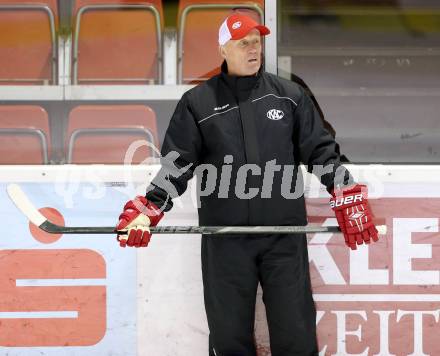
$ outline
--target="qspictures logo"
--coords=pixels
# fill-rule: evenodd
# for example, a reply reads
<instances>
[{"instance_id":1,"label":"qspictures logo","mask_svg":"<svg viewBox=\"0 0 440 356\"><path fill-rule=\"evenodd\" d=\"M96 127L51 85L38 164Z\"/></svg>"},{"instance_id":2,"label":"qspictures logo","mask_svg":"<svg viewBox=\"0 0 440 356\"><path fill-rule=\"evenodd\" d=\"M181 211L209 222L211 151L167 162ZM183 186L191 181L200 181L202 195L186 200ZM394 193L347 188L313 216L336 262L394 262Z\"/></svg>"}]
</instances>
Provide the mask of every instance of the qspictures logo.
<instances>
[{"instance_id":1,"label":"qspictures logo","mask_svg":"<svg viewBox=\"0 0 440 356\"><path fill-rule=\"evenodd\" d=\"M440 199L430 198L384 198L370 201L374 214L378 217L386 219L388 234L369 246L362 246L353 252L344 245L342 235L315 234L309 241L309 255L311 278L317 311L317 324L320 355L377 356L395 356L408 355L413 356L440 355L440 343L438 339L440 326ZM308 214L313 217L309 222L330 225L336 224L334 218L322 218L329 215L328 200L310 199L308 203Z\"/></svg>"}]
</instances>

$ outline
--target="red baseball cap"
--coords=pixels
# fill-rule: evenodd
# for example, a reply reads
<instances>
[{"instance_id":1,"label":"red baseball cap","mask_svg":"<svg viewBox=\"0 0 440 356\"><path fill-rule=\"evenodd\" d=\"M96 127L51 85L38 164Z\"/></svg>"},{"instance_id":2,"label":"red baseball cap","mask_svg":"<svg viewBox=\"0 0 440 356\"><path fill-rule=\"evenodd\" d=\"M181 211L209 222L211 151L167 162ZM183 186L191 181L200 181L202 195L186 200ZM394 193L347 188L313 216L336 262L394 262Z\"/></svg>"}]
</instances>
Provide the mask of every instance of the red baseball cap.
<instances>
[{"instance_id":1,"label":"red baseball cap","mask_svg":"<svg viewBox=\"0 0 440 356\"><path fill-rule=\"evenodd\" d=\"M260 24L250 17L242 14L233 14L226 18L220 27L219 32L219 44L223 45L230 40L238 40L246 36L251 30L255 29L259 30L261 36L264 36L270 33L270 30L265 26Z\"/></svg>"}]
</instances>

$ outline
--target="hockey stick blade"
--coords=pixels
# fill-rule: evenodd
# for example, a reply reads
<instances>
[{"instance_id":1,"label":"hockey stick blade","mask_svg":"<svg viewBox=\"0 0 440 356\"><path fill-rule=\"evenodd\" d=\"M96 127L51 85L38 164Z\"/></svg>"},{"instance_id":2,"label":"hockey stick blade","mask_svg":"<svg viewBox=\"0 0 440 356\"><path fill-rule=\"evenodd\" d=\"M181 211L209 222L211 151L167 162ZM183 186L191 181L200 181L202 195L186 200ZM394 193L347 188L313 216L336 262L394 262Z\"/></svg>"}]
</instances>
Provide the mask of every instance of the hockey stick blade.
<instances>
[{"instance_id":1,"label":"hockey stick blade","mask_svg":"<svg viewBox=\"0 0 440 356\"><path fill-rule=\"evenodd\" d=\"M306 226L158 226L150 228L151 233L160 234L275 234L293 234L316 233L339 233L341 229L337 226L313 226L310 225ZM30 201L18 184L9 184L7 188L7 192L10 198L16 206L28 219L32 223L48 233L55 234L113 234L118 233L122 235L127 233L123 231L117 232L114 227L93 227L89 226L79 227L67 227L54 224L41 214ZM386 234L386 225L377 226L380 235Z\"/></svg>"}]
</instances>

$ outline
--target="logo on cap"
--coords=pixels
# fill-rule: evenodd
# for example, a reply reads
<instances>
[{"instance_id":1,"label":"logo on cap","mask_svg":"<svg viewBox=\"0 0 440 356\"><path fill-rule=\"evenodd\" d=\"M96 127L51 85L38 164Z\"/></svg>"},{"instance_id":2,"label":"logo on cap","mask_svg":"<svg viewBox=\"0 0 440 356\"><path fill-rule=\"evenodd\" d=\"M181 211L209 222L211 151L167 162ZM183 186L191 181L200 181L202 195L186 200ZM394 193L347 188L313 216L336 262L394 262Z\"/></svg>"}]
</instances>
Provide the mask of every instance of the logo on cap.
<instances>
[{"instance_id":1,"label":"logo on cap","mask_svg":"<svg viewBox=\"0 0 440 356\"><path fill-rule=\"evenodd\" d=\"M233 30L240 28L242 24L241 21L236 21L238 22L234 22L232 25L232 29L235 29Z\"/></svg>"}]
</instances>

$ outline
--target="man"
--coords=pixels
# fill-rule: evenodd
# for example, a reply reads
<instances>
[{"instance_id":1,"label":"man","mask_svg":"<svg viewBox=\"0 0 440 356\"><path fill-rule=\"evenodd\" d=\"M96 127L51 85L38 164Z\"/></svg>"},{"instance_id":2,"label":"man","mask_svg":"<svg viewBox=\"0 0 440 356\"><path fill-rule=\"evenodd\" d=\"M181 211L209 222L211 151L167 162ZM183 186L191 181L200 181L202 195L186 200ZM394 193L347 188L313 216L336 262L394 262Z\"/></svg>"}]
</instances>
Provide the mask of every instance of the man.
<instances>
[{"instance_id":1,"label":"man","mask_svg":"<svg viewBox=\"0 0 440 356\"><path fill-rule=\"evenodd\" d=\"M267 73L261 68L262 36L269 34L269 30L243 14L232 14L222 24L219 31L220 53L225 60L220 74L184 94L177 106L166 133L161 154L168 157L174 154L172 162L164 160L162 168L145 197L138 197L126 204L117 228L128 232L128 237L118 236L121 246L147 246L151 236L148 227L156 225L165 212L172 208L172 199L185 191L189 179L196 173L200 182L200 195L199 221L201 225L307 225L304 198L302 194L292 197L292 191L301 180L297 165L302 162L312 170L317 166L327 167L326 174L320 174L321 181L333 195L331 203L348 246L355 249L357 244L377 240L377 231L372 223L365 186L354 184L351 177L341 166L334 139L325 129L313 103L300 86ZM315 310L310 283L306 236L262 235L202 237L202 268L206 311L210 332L209 342L210 356L256 356L253 334L257 284L261 283L269 328L272 356L317 355ZM209 170L197 170L200 165L208 165L222 171L212 181ZM211 194L203 194L209 185L214 186Z\"/></svg>"}]
</instances>

